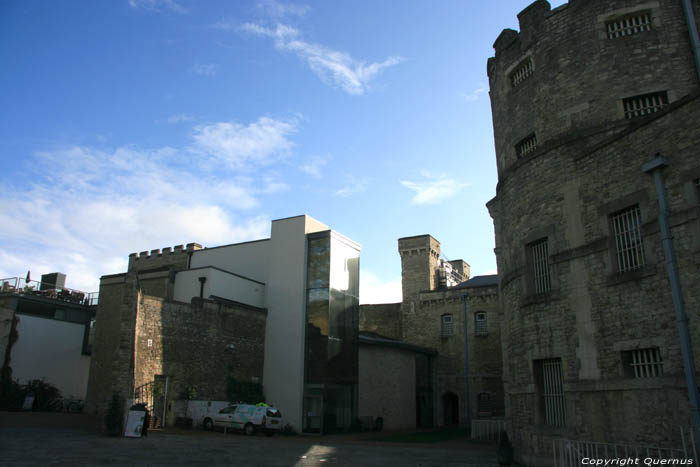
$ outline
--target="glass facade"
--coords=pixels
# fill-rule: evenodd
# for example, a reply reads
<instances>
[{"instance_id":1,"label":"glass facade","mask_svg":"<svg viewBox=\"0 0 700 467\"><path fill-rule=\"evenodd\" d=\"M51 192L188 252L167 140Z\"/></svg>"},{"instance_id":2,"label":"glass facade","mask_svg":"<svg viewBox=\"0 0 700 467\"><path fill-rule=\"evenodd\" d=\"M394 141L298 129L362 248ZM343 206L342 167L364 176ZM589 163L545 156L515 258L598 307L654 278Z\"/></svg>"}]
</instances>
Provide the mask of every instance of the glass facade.
<instances>
[{"instance_id":1,"label":"glass facade","mask_svg":"<svg viewBox=\"0 0 700 467\"><path fill-rule=\"evenodd\" d=\"M308 235L306 324L305 361L305 384L303 432L330 432L347 430L357 414L359 299L359 248L331 231L326 231Z\"/></svg>"}]
</instances>

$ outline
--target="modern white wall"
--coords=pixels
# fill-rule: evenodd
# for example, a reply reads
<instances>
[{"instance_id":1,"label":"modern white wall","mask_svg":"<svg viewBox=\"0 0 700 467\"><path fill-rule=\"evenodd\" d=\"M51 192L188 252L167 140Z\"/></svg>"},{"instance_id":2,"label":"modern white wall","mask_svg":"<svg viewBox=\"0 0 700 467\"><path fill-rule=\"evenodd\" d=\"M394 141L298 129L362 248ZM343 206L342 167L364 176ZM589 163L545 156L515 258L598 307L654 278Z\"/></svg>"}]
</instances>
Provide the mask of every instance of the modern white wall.
<instances>
[{"instance_id":1,"label":"modern white wall","mask_svg":"<svg viewBox=\"0 0 700 467\"><path fill-rule=\"evenodd\" d=\"M306 298L306 234L318 231L329 230L327 226L307 216L300 216L273 221L268 253L270 258L266 283L266 300L268 312L266 325L265 356L263 383L268 402L281 410L285 418L297 431L301 431L304 382L305 316Z\"/></svg>"},{"instance_id":2,"label":"modern white wall","mask_svg":"<svg viewBox=\"0 0 700 467\"><path fill-rule=\"evenodd\" d=\"M206 277L202 297L207 298L212 295L263 308L265 304L265 285L260 282L248 279L213 268L208 267L178 272L175 280L174 299L189 303L193 297L199 297L200 291L199 277Z\"/></svg>"},{"instance_id":3,"label":"modern white wall","mask_svg":"<svg viewBox=\"0 0 700 467\"><path fill-rule=\"evenodd\" d=\"M90 363L90 357L82 354L85 325L45 318L21 314L17 314L19 321L17 327L18 339L12 347L10 364L13 370L13 377L23 383L33 379L42 379L55 386L60 390L63 397L70 396L85 399Z\"/></svg>"},{"instance_id":4,"label":"modern white wall","mask_svg":"<svg viewBox=\"0 0 700 467\"><path fill-rule=\"evenodd\" d=\"M190 264L190 269L201 267L214 266L262 282L267 282L268 265L270 245L270 239L261 240L205 249L195 251L192 256ZM197 288L197 297L199 294L199 288Z\"/></svg>"}]
</instances>

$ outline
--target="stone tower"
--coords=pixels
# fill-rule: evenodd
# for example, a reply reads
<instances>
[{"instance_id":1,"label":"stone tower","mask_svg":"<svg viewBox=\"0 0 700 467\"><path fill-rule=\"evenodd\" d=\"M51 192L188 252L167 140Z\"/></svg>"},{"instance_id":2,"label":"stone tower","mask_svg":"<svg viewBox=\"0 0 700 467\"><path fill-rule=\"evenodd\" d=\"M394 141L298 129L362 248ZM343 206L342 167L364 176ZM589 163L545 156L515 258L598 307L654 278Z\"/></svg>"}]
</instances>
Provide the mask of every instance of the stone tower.
<instances>
[{"instance_id":1,"label":"stone tower","mask_svg":"<svg viewBox=\"0 0 700 467\"><path fill-rule=\"evenodd\" d=\"M402 290L404 303L413 299L419 292L434 290L437 284L437 272L439 265L440 247L440 243L430 235L421 235L417 236L400 238L398 242L399 253L401 257L402 271Z\"/></svg>"},{"instance_id":2,"label":"stone tower","mask_svg":"<svg viewBox=\"0 0 700 467\"><path fill-rule=\"evenodd\" d=\"M681 447L679 425L691 424L671 292L669 288L658 224L658 196L651 177L642 171L642 165L661 152L670 162L664 173L670 204L670 218L686 303L699 303L700 253L700 163L696 149L700 143L700 86L681 2L669 0L574 0L553 10L547 1L537 0L519 14L520 33L506 28L494 42L495 56L487 61L498 173L496 197L487 204L494 221L503 318L501 328L507 419L519 462L528 465L550 465L554 438ZM695 347L700 346L698 322L691 325ZM700 13L699 4L693 1L696 18ZM690 315L697 322L697 310Z\"/></svg>"}]
</instances>

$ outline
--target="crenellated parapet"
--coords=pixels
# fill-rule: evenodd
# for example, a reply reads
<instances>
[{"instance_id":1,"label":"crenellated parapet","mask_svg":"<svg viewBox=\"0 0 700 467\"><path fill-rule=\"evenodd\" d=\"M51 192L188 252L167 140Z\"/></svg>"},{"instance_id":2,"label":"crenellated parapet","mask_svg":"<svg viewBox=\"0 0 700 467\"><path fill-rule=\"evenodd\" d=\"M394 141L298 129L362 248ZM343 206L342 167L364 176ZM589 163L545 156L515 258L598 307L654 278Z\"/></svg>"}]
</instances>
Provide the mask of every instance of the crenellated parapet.
<instances>
[{"instance_id":1,"label":"crenellated parapet","mask_svg":"<svg viewBox=\"0 0 700 467\"><path fill-rule=\"evenodd\" d=\"M165 247L161 249L148 250L137 253L131 253L129 256L128 270L133 271L157 268L172 265L180 268L185 269L188 263L188 259L191 253L202 248L201 244L195 243L189 243L185 246L179 245L172 247Z\"/></svg>"}]
</instances>

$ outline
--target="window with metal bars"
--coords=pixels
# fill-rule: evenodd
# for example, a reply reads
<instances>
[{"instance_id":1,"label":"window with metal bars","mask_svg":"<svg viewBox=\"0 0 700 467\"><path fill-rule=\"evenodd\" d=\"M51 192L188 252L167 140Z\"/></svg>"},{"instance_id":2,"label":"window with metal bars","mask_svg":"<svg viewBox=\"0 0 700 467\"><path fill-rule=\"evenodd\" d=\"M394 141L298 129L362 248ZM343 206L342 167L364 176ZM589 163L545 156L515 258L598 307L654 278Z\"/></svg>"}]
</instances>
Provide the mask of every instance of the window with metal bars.
<instances>
[{"instance_id":1,"label":"window with metal bars","mask_svg":"<svg viewBox=\"0 0 700 467\"><path fill-rule=\"evenodd\" d=\"M488 335L488 329L487 312L478 312L474 314L475 320L475 335Z\"/></svg>"},{"instance_id":2,"label":"window with metal bars","mask_svg":"<svg viewBox=\"0 0 700 467\"><path fill-rule=\"evenodd\" d=\"M548 241L547 237L529 244L529 251L531 256L532 266L532 273L534 281L534 290L535 294L541 294L548 293L551 289L551 281L548 257Z\"/></svg>"},{"instance_id":3,"label":"window with metal bars","mask_svg":"<svg viewBox=\"0 0 700 467\"><path fill-rule=\"evenodd\" d=\"M608 39L612 39L632 35L651 30L652 28L651 12L639 12L632 15L606 22L607 34Z\"/></svg>"},{"instance_id":4,"label":"window with metal bars","mask_svg":"<svg viewBox=\"0 0 700 467\"><path fill-rule=\"evenodd\" d=\"M663 375L663 363L659 348L655 347L653 348L636 349L622 352L622 359L625 377L632 378L641 378L658 377Z\"/></svg>"},{"instance_id":5,"label":"window with metal bars","mask_svg":"<svg viewBox=\"0 0 700 467\"><path fill-rule=\"evenodd\" d=\"M533 368L539 401L539 407L543 420L546 425L557 426L565 426L566 420L566 411L563 384L563 380L562 363L560 358L545 359L533 361Z\"/></svg>"},{"instance_id":6,"label":"window with metal bars","mask_svg":"<svg viewBox=\"0 0 700 467\"><path fill-rule=\"evenodd\" d=\"M615 243L618 272L625 272L640 268L645 265L645 260L643 244L641 232L641 216L638 204L618 212L610 216Z\"/></svg>"},{"instance_id":7,"label":"window with metal bars","mask_svg":"<svg viewBox=\"0 0 700 467\"><path fill-rule=\"evenodd\" d=\"M529 57L520 63L510 75L510 79L512 87L516 87L528 78L533 73L534 69L532 60Z\"/></svg>"},{"instance_id":8,"label":"window with metal bars","mask_svg":"<svg viewBox=\"0 0 700 467\"><path fill-rule=\"evenodd\" d=\"M668 104L668 97L666 91L635 96L623 99L624 112L627 119L631 119L651 114L660 110Z\"/></svg>"},{"instance_id":9,"label":"window with metal bars","mask_svg":"<svg viewBox=\"0 0 700 467\"><path fill-rule=\"evenodd\" d=\"M445 338L453 335L453 318L451 314L445 314L441 316L441 337Z\"/></svg>"},{"instance_id":10,"label":"window with metal bars","mask_svg":"<svg viewBox=\"0 0 700 467\"><path fill-rule=\"evenodd\" d=\"M536 149L537 145L537 141L535 133L532 133L525 138L520 141L516 144L516 152L518 157L522 157L532 152Z\"/></svg>"}]
</instances>

